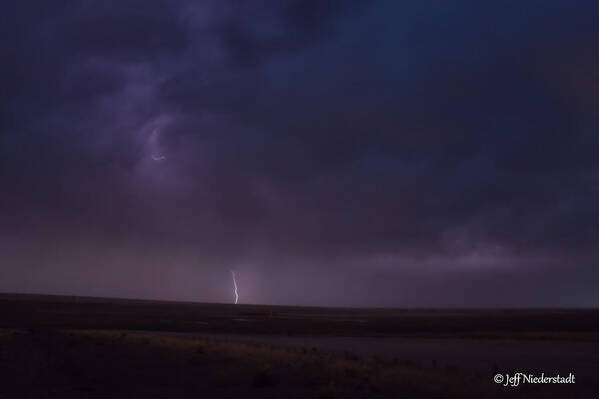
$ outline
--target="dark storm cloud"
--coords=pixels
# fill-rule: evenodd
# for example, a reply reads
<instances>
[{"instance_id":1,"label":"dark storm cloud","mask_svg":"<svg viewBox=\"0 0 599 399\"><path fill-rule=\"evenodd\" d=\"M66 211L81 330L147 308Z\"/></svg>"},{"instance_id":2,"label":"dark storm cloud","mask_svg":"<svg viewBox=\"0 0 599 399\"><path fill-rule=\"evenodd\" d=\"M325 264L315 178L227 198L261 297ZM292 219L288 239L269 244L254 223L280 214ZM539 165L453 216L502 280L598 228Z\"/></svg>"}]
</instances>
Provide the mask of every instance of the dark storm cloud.
<instances>
[{"instance_id":1,"label":"dark storm cloud","mask_svg":"<svg viewBox=\"0 0 599 399\"><path fill-rule=\"evenodd\" d=\"M544 2L487 4L471 2L310 1L283 2L122 1L114 4L96 1L18 2L5 6L1 30L0 156L4 290L47 290L97 294L223 300L228 292L213 289L235 264L249 301L386 305L451 304L596 304L587 281L596 281L599 183L597 96L599 62L595 50L599 35L593 16L599 11L593 2ZM518 275L523 282L508 299L501 294ZM123 273L131 288L101 273ZM568 273L568 285L553 298L562 273ZM347 291L332 290L342 273ZM439 294L419 299L418 292L427 289ZM73 277L52 282L53 272ZM172 279L168 287L160 285L162 275ZM188 280L199 281L197 294ZM402 287L403 295L392 293L395 286ZM314 289L302 298L306 285Z\"/></svg>"},{"instance_id":2,"label":"dark storm cloud","mask_svg":"<svg viewBox=\"0 0 599 399\"><path fill-rule=\"evenodd\" d=\"M128 0L116 3L98 2L83 2L68 10L70 17L66 22L64 33L64 40L69 50L78 52L88 55L95 55L123 61L151 61L160 56L175 54L185 48L188 42L188 33L187 29L177 12L177 8L162 0Z\"/></svg>"},{"instance_id":3,"label":"dark storm cloud","mask_svg":"<svg viewBox=\"0 0 599 399\"><path fill-rule=\"evenodd\" d=\"M297 51L324 39L331 34L334 19L367 2L366 0L351 0L347 1L333 0L326 1L308 0L293 0L281 3L270 1L255 2L251 3L232 2L236 9L232 17L223 22L218 31L233 62L241 66L246 66L264 63L270 56ZM272 13L263 14L262 9L271 9Z\"/></svg>"},{"instance_id":4,"label":"dark storm cloud","mask_svg":"<svg viewBox=\"0 0 599 399\"><path fill-rule=\"evenodd\" d=\"M327 75L324 81L312 71L291 76L285 82L285 95L277 95L279 82L261 73L223 73L210 81L198 80L193 73L179 75L163 87L164 98L175 108L192 110L197 107L219 113L231 114L253 127L259 134L244 132L234 140L241 148L234 158L244 159L244 173L267 174L267 181L280 181L281 194L289 204L304 197L316 198L313 204L307 200L296 213L309 212L318 223L319 237L327 249L340 250L335 244L373 250L421 248L425 252L435 248L447 229L459 224L478 226L472 238L486 236L516 248L541 245L545 231L531 231L535 238L524 236L499 221L507 216L511 221L526 220L525 225L539 224L534 218L546 219L540 205L545 202L552 208L562 194L560 184L567 184L566 191L585 188L551 173L552 169L564 173L582 162L592 167L594 159L583 143L593 138L579 127L580 117L563 104L563 95L548 91L538 64L544 62L525 52L536 45L536 38L519 45L517 53L522 59L513 61L484 47L492 44L503 53L505 43L481 42L478 37L461 44L470 51L484 51L488 57L485 61L475 60L477 69L467 69L472 60L463 58L463 54L444 56L441 65L447 70L439 70L417 86L393 81L377 83L372 75L348 76ZM321 246L312 233L317 226L307 226L305 235L308 240L300 251L318 250ZM327 59L343 74L346 53L335 52ZM372 52L360 47L357 57L369 56ZM548 240L546 247L555 247L553 240ZM409 215L403 215L402 209L410 209ZM301 220L295 230L302 231ZM574 31L572 40L580 39ZM464 40L459 33L455 40Z\"/></svg>"}]
</instances>

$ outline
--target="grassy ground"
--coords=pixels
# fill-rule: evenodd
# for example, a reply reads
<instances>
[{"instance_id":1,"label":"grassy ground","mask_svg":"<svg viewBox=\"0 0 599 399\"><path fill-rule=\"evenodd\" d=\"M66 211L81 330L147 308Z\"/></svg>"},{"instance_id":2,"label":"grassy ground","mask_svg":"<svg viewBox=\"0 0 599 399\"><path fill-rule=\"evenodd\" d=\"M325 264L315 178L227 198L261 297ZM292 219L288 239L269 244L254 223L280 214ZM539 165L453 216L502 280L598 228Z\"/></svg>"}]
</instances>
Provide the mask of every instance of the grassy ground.
<instances>
[{"instance_id":1,"label":"grassy ground","mask_svg":"<svg viewBox=\"0 0 599 399\"><path fill-rule=\"evenodd\" d=\"M520 310L349 309L311 308L285 306L229 305L25 295L0 295L0 344L0 398L236 398L448 398L541 397L596 398L599 392L596 376L599 369L594 349L599 341L599 310L530 309ZM523 364L537 364L558 372L573 371L580 377L575 385L532 385L504 387L493 382L493 374L510 371L496 367L501 354L521 371L537 372L539 368ZM347 349L353 353L328 353L309 347L319 336L342 344L344 338L359 337ZM403 342L392 351L376 352L381 358L359 358L355 351L369 357L374 354L368 344L378 339ZM265 333L267 344L222 339L227 334L249 338ZM430 342L423 346L405 337L419 337ZM285 337L292 341L288 346L273 346ZM496 342L492 345L471 345L482 339Z\"/></svg>"},{"instance_id":2,"label":"grassy ground","mask_svg":"<svg viewBox=\"0 0 599 399\"><path fill-rule=\"evenodd\" d=\"M0 385L0 398L249 398L412 398L575 397L593 397L592 391L570 386L527 386L515 388L502 387L493 383L490 376L470 373L455 369L429 367L378 360L364 360L350 354L332 355L308 348L279 348L271 346L210 339L186 339L116 331L63 331L39 330L26 333L11 332L0 337L0 373L4 382Z\"/></svg>"}]
</instances>

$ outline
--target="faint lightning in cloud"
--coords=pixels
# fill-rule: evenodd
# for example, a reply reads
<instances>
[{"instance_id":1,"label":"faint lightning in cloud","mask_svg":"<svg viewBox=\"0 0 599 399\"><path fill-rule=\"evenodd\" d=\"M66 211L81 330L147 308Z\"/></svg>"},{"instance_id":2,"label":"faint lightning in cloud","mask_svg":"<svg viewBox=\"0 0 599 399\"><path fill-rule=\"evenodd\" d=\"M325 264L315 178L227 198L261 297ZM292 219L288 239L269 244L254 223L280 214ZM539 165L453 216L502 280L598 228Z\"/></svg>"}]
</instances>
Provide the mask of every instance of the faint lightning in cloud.
<instances>
[{"instance_id":1,"label":"faint lightning in cloud","mask_svg":"<svg viewBox=\"0 0 599 399\"><path fill-rule=\"evenodd\" d=\"M163 117L150 122L148 126L143 129L144 131L145 148L148 152L152 160L156 162L165 161L167 157L160 153L163 153L162 149L160 145L159 139L162 134L161 131L166 125L168 121ZM147 133L147 129L152 129L151 132Z\"/></svg>"},{"instance_id":2,"label":"faint lightning in cloud","mask_svg":"<svg viewBox=\"0 0 599 399\"><path fill-rule=\"evenodd\" d=\"M235 273L232 269L231 272L231 273L233 281L234 286L235 304L239 303L238 302L238 298L239 298L238 294L238 290Z\"/></svg>"}]
</instances>

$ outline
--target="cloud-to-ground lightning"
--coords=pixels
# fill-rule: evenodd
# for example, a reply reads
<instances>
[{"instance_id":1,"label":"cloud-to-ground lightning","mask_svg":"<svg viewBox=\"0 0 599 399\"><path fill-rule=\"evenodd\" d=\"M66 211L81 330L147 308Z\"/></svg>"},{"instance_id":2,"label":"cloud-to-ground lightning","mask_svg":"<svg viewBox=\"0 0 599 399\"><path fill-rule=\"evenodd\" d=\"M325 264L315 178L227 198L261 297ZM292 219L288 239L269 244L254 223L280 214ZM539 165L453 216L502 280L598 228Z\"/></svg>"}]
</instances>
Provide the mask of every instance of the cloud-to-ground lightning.
<instances>
[{"instance_id":1,"label":"cloud-to-ground lightning","mask_svg":"<svg viewBox=\"0 0 599 399\"><path fill-rule=\"evenodd\" d=\"M238 295L238 288L236 280L235 272L232 269L231 272L232 277L233 281L234 289L235 301L235 305L236 303L237 305L239 296Z\"/></svg>"}]
</instances>

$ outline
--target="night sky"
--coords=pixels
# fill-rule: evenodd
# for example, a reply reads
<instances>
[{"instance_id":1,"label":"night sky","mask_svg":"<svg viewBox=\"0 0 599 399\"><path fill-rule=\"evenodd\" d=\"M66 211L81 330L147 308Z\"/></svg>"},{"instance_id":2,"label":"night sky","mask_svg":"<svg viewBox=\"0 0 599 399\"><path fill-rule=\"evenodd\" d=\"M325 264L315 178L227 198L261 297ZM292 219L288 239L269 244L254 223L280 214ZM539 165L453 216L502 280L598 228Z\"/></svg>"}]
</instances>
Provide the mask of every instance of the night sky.
<instances>
[{"instance_id":1,"label":"night sky","mask_svg":"<svg viewBox=\"0 0 599 399\"><path fill-rule=\"evenodd\" d=\"M2 3L0 14L0 291L224 302L233 301L231 270L236 272L241 303L365 306L599 306L599 3L595 1L366 1L289 0L285 1L11 0Z\"/></svg>"}]
</instances>

